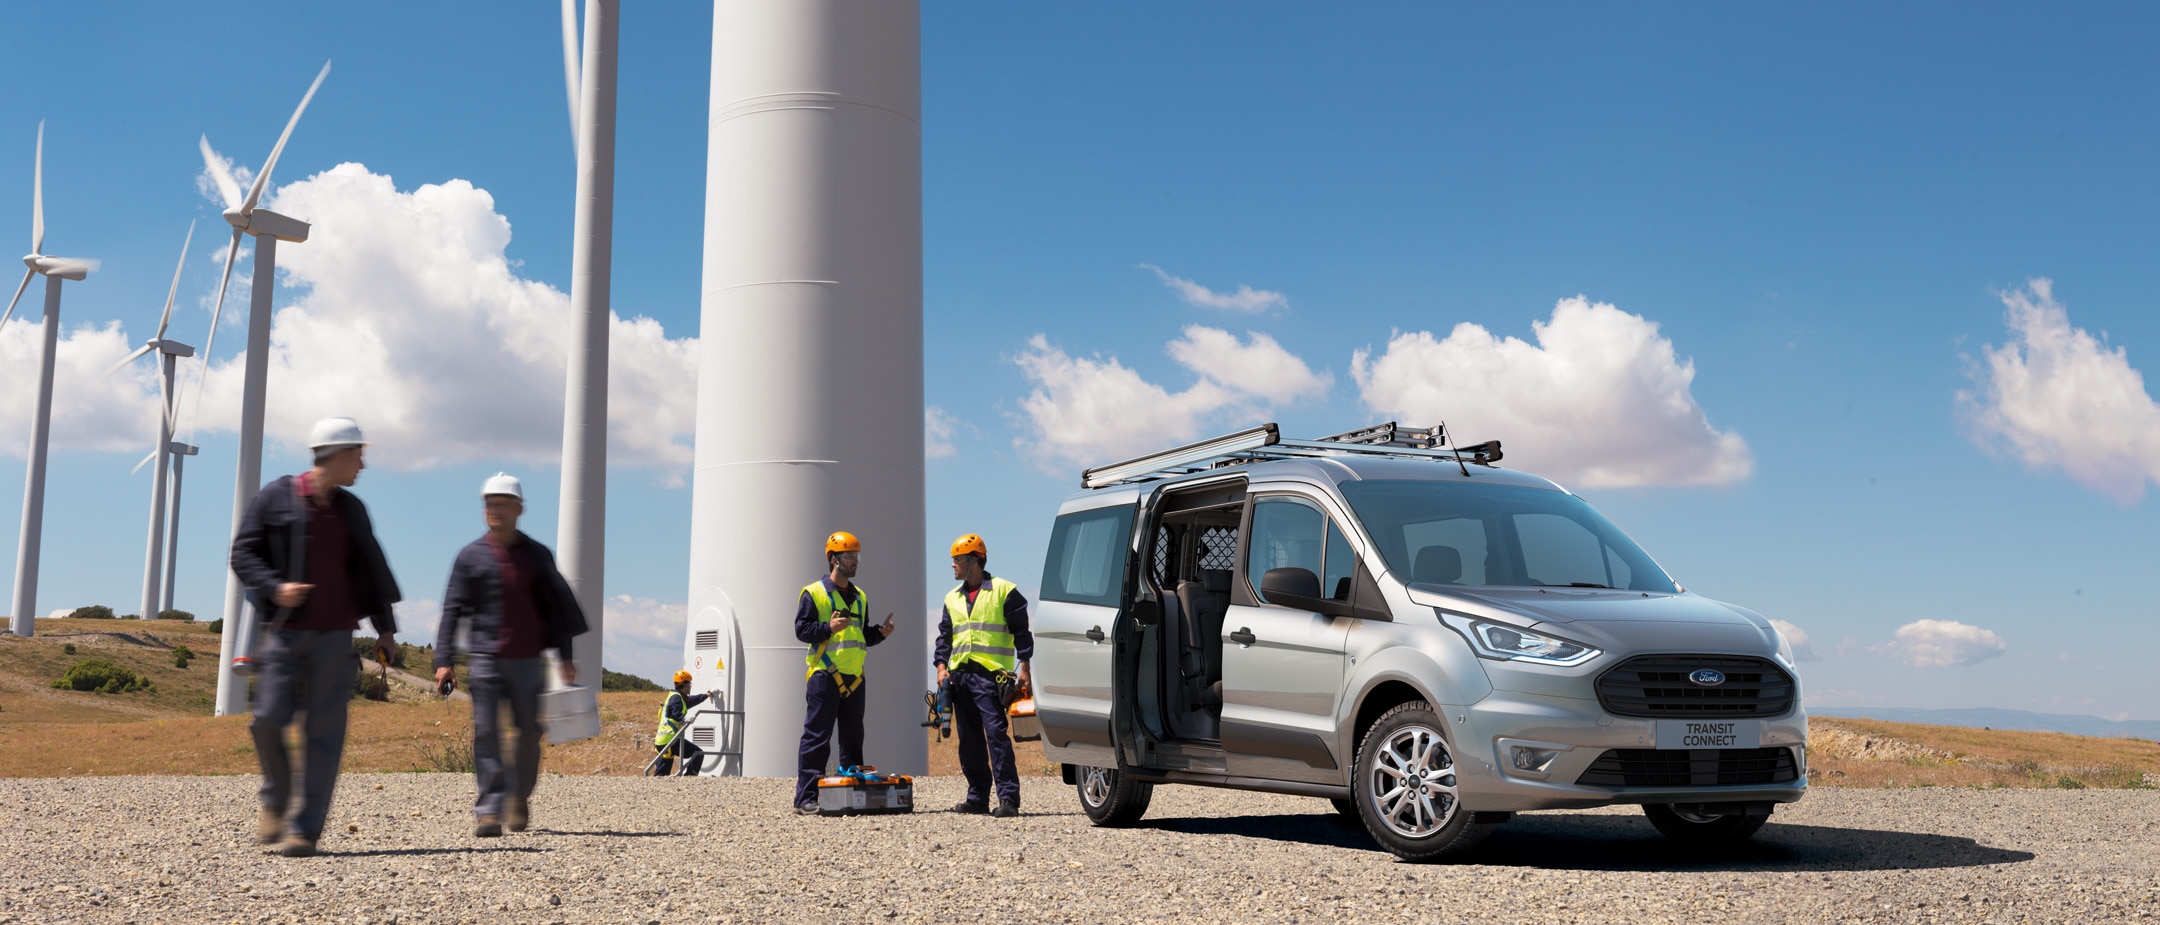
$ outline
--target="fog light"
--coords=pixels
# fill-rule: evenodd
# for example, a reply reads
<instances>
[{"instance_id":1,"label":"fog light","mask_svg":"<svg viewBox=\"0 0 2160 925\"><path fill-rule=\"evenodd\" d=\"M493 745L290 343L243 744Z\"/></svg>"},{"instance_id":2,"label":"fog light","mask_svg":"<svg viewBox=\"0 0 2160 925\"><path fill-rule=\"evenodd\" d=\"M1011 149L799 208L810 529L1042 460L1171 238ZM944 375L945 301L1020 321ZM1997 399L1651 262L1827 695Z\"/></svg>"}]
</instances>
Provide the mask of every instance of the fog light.
<instances>
[{"instance_id":1,"label":"fog light","mask_svg":"<svg viewBox=\"0 0 2160 925\"><path fill-rule=\"evenodd\" d=\"M1517 770L1535 773L1545 773L1558 753L1557 751L1517 745L1512 747L1512 765Z\"/></svg>"}]
</instances>

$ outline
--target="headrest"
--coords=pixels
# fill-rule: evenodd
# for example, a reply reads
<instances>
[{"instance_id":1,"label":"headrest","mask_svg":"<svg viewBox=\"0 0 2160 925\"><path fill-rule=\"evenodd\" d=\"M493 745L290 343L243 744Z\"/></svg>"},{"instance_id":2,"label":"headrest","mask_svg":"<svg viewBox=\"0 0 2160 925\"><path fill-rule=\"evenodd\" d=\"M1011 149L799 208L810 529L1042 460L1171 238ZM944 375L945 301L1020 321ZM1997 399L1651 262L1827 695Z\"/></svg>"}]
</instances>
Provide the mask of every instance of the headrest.
<instances>
[{"instance_id":1,"label":"headrest","mask_svg":"<svg viewBox=\"0 0 2160 925\"><path fill-rule=\"evenodd\" d=\"M1225 569L1200 569L1199 573L1201 582L1207 592L1220 594L1229 593L1231 572Z\"/></svg>"},{"instance_id":2,"label":"headrest","mask_svg":"<svg viewBox=\"0 0 2160 925\"><path fill-rule=\"evenodd\" d=\"M1459 582L1462 576L1462 562L1460 553L1455 547L1435 545L1423 548L1418 552L1413 569L1413 581L1420 583L1454 584Z\"/></svg>"}]
</instances>

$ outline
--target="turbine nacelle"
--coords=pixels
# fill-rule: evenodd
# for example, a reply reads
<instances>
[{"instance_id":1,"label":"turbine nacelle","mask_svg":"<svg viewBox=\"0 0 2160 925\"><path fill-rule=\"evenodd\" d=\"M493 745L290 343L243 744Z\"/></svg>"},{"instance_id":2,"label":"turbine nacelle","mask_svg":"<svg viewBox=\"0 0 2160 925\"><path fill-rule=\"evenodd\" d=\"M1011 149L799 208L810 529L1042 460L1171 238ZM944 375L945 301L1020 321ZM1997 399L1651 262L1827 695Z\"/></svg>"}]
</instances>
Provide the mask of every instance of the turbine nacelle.
<instances>
[{"instance_id":1,"label":"turbine nacelle","mask_svg":"<svg viewBox=\"0 0 2160 925\"><path fill-rule=\"evenodd\" d=\"M222 215L238 232L259 236L269 236L288 243L301 243L307 240L311 226L306 222L258 207L244 212L241 208L228 209Z\"/></svg>"},{"instance_id":2,"label":"turbine nacelle","mask_svg":"<svg viewBox=\"0 0 2160 925\"><path fill-rule=\"evenodd\" d=\"M33 253L24 256L23 261L30 271L42 275L77 281L83 280L89 272L96 270L100 264L98 260L73 258L51 257Z\"/></svg>"}]
</instances>

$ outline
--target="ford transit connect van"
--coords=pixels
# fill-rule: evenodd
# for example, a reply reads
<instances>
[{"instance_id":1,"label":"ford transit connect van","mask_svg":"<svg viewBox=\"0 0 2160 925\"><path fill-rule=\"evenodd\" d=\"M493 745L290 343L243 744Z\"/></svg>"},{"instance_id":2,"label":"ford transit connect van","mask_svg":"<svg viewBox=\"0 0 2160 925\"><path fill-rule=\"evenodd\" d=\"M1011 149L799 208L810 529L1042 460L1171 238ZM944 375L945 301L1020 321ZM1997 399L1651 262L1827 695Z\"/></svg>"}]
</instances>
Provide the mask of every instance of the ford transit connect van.
<instances>
[{"instance_id":1,"label":"ford transit connect van","mask_svg":"<svg viewBox=\"0 0 2160 925\"><path fill-rule=\"evenodd\" d=\"M1036 698L1044 745L1096 825L1132 824L1144 813L1156 784L1189 784L1328 798L1393 853L1417 862L1463 855L1515 812L1638 803L1667 837L1703 845L1747 839L1779 804L1799 800L1806 786L1806 719L1789 644L1757 613L1685 592L1649 555L1583 500L1544 478L1501 468L1498 442L1450 449L1443 430L1385 425L1314 441L1283 440L1273 424L1083 473L1083 488L1059 508L1034 616Z\"/></svg>"}]
</instances>

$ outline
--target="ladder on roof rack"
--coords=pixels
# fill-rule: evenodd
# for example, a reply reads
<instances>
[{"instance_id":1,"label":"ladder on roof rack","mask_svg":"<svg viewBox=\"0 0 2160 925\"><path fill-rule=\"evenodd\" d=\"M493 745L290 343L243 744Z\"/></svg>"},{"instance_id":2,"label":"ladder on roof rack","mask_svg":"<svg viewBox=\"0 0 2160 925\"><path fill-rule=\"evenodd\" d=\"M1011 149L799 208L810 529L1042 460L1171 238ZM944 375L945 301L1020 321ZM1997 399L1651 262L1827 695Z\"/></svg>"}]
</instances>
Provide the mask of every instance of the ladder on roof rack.
<instances>
[{"instance_id":1,"label":"ladder on roof rack","mask_svg":"<svg viewBox=\"0 0 2160 925\"><path fill-rule=\"evenodd\" d=\"M1443 448L1450 443L1445 424L1424 428L1410 428L1389 422L1314 440L1282 440L1277 424L1271 423L1117 463L1083 470L1082 487L1086 490L1156 480L1228 466L1268 460L1353 456L1420 459L1490 466L1503 457L1499 440L1463 447Z\"/></svg>"}]
</instances>

